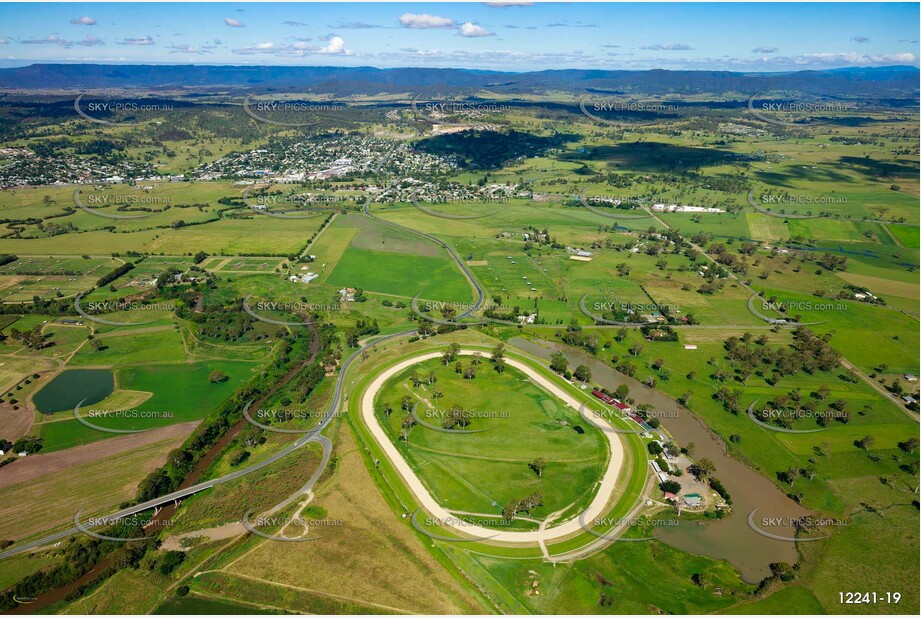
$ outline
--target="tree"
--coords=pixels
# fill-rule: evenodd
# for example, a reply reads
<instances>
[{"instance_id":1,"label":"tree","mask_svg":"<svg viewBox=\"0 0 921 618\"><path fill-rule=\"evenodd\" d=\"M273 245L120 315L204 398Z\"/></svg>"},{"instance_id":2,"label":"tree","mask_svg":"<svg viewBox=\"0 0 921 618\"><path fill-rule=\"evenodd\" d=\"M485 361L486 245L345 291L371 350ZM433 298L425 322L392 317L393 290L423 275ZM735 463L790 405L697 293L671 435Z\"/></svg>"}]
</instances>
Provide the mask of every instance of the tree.
<instances>
[{"instance_id":1,"label":"tree","mask_svg":"<svg viewBox=\"0 0 921 618\"><path fill-rule=\"evenodd\" d=\"M544 459L540 457L533 459L528 465L540 478L542 476L542 472L546 466L546 463Z\"/></svg>"},{"instance_id":2,"label":"tree","mask_svg":"<svg viewBox=\"0 0 921 618\"><path fill-rule=\"evenodd\" d=\"M409 411L413 406L413 401L414 401L412 397L408 395L404 395L401 401L401 409L405 411Z\"/></svg>"},{"instance_id":3,"label":"tree","mask_svg":"<svg viewBox=\"0 0 921 618\"><path fill-rule=\"evenodd\" d=\"M634 356L638 356L643 351L643 345L638 342L634 342L629 349L630 353Z\"/></svg>"},{"instance_id":4,"label":"tree","mask_svg":"<svg viewBox=\"0 0 921 618\"><path fill-rule=\"evenodd\" d=\"M875 438L871 435L867 435L857 441L856 440L856 445L861 448L865 451L869 451L870 447L871 449L875 443Z\"/></svg>"},{"instance_id":5,"label":"tree","mask_svg":"<svg viewBox=\"0 0 921 618\"><path fill-rule=\"evenodd\" d=\"M447 365L454 361L457 355L450 347L442 352L442 364Z\"/></svg>"},{"instance_id":6,"label":"tree","mask_svg":"<svg viewBox=\"0 0 921 618\"><path fill-rule=\"evenodd\" d=\"M506 366L505 358L501 358L496 359L495 362L494 367L497 373L502 374Z\"/></svg>"},{"instance_id":7,"label":"tree","mask_svg":"<svg viewBox=\"0 0 921 618\"><path fill-rule=\"evenodd\" d=\"M476 366L480 365L482 355L478 352L476 352L472 355L471 360L471 365Z\"/></svg>"},{"instance_id":8,"label":"tree","mask_svg":"<svg viewBox=\"0 0 921 618\"><path fill-rule=\"evenodd\" d=\"M210 383L217 383L224 382L228 377L222 372L218 370L214 370L209 373L208 379Z\"/></svg>"},{"instance_id":9,"label":"tree","mask_svg":"<svg viewBox=\"0 0 921 618\"><path fill-rule=\"evenodd\" d=\"M792 581L795 577L795 571L793 566L785 562L781 562L777 563L771 563L769 567L774 577L786 582Z\"/></svg>"},{"instance_id":10,"label":"tree","mask_svg":"<svg viewBox=\"0 0 921 618\"><path fill-rule=\"evenodd\" d=\"M662 453L664 449L662 447L658 442L652 441L647 444L647 449L651 455L658 455Z\"/></svg>"},{"instance_id":11,"label":"tree","mask_svg":"<svg viewBox=\"0 0 921 618\"><path fill-rule=\"evenodd\" d=\"M918 448L919 444L919 439L912 437L905 441L898 443L898 447L904 451L908 452L909 454L913 454L914 450Z\"/></svg>"},{"instance_id":12,"label":"tree","mask_svg":"<svg viewBox=\"0 0 921 618\"><path fill-rule=\"evenodd\" d=\"M703 480L710 476L715 470L715 465L711 459L707 458L702 458L693 465L694 474L700 479Z\"/></svg>"},{"instance_id":13,"label":"tree","mask_svg":"<svg viewBox=\"0 0 921 618\"><path fill-rule=\"evenodd\" d=\"M591 380L592 373L590 368L585 365L580 365L575 369L574 377L578 380L582 382L587 382Z\"/></svg>"},{"instance_id":14,"label":"tree","mask_svg":"<svg viewBox=\"0 0 921 618\"><path fill-rule=\"evenodd\" d=\"M503 520L508 522L512 520L517 513L521 501L515 500L511 500L503 509L502 514Z\"/></svg>"},{"instance_id":15,"label":"tree","mask_svg":"<svg viewBox=\"0 0 921 618\"><path fill-rule=\"evenodd\" d=\"M564 355L559 352L555 352L551 357L550 368L554 371L561 374L568 370L568 361Z\"/></svg>"},{"instance_id":16,"label":"tree","mask_svg":"<svg viewBox=\"0 0 921 618\"><path fill-rule=\"evenodd\" d=\"M506 346L504 343L500 343L492 350L492 359L495 363L503 359L505 354Z\"/></svg>"},{"instance_id":17,"label":"tree","mask_svg":"<svg viewBox=\"0 0 921 618\"><path fill-rule=\"evenodd\" d=\"M786 480L792 488L796 480L800 476L801 472L800 468L794 466L787 469L784 474Z\"/></svg>"},{"instance_id":18,"label":"tree","mask_svg":"<svg viewBox=\"0 0 921 618\"><path fill-rule=\"evenodd\" d=\"M681 490L681 486L679 482L672 480L668 480L666 481L662 481L659 485L660 490L666 493L678 494Z\"/></svg>"},{"instance_id":19,"label":"tree","mask_svg":"<svg viewBox=\"0 0 921 618\"><path fill-rule=\"evenodd\" d=\"M629 393L629 387L625 384L620 384L615 390L615 397L619 399L623 400L627 398Z\"/></svg>"}]
</instances>

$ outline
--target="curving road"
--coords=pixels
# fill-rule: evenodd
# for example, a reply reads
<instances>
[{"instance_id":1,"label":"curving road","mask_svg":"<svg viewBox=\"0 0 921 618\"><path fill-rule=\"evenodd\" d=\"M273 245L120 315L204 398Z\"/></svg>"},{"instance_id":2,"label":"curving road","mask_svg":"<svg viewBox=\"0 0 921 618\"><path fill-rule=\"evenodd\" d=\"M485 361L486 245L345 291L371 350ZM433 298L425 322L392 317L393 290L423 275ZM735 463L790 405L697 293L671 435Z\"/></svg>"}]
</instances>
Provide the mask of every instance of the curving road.
<instances>
[{"instance_id":1,"label":"curving road","mask_svg":"<svg viewBox=\"0 0 921 618\"><path fill-rule=\"evenodd\" d=\"M326 427L341 404L344 387L344 378L349 366L363 352L383 342L416 333L414 329L381 337L353 352L342 365L337 380L332 400L320 423L314 428L286 447L265 460L215 479L202 482L126 508L109 515L107 519L124 518L148 510L166 503L182 499L204 490L242 477L271 465L289 454L311 442L319 442L324 449L323 465L314 476L318 478L328 459L326 439L319 433ZM80 532L76 526L11 548L0 554L0 560L51 544Z\"/></svg>"},{"instance_id":2,"label":"curving road","mask_svg":"<svg viewBox=\"0 0 921 618\"><path fill-rule=\"evenodd\" d=\"M579 520L592 521L603 516L617 487L617 480L624 463L624 446L618 433L603 430L610 427L606 421L591 417L587 419L607 437L610 450L610 457L593 500L580 516L555 527L529 531L501 531L474 525L451 525L458 522L459 518L439 504L432 496L390 439L374 414L374 400L377 393L390 378L404 369L422 361L439 357L442 352L431 352L418 355L392 366L375 378L364 393L361 400L361 417L376 441L424 510L464 537L508 543L523 544L545 543L584 532ZM580 410L581 402L521 361L506 357L507 364L521 371L535 383L563 401L575 410ZM477 350L468 349L459 351L461 355L473 355Z\"/></svg>"}]
</instances>

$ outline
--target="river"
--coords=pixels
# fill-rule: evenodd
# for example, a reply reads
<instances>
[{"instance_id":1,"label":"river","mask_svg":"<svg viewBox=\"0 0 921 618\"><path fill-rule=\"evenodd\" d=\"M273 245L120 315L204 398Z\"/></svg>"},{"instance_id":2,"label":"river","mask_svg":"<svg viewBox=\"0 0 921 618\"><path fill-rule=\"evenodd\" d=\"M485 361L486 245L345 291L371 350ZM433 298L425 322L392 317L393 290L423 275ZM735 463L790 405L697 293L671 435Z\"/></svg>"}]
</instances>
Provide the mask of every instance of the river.
<instances>
[{"instance_id":1,"label":"river","mask_svg":"<svg viewBox=\"0 0 921 618\"><path fill-rule=\"evenodd\" d=\"M509 344L535 356L549 360L551 354L558 351L566 356L571 366L586 365L591 369L593 381L612 391L622 384L629 386L630 396L638 403L645 403L660 411L678 411L677 417L662 418L662 424L680 446L695 443L694 458L710 458L715 464L716 474L732 497L733 513L721 520L683 521L677 526L659 529L660 540L673 547L696 554L726 560L738 570L745 581L755 583L770 575L769 564L775 562L795 563L799 558L794 543L767 538L751 529L747 522L749 513L758 508L758 518L767 517L798 518L810 512L789 498L773 483L760 473L728 455L723 441L698 417L664 394L618 372L612 367L584 351L551 341L536 342L515 336ZM769 530L772 534L790 537L796 536L793 526L772 525Z\"/></svg>"}]
</instances>

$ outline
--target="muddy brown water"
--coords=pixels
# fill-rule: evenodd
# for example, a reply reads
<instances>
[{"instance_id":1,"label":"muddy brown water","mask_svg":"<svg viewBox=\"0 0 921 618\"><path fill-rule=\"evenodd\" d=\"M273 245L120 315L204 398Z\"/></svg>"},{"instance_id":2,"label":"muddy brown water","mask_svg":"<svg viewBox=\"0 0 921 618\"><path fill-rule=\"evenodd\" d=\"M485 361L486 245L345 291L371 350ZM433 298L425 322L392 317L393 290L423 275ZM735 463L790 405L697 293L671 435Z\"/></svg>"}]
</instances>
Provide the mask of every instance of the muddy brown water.
<instances>
[{"instance_id":1,"label":"muddy brown water","mask_svg":"<svg viewBox=\"0 0 921 618\"><path fill-rule=\"evenodd\" d=\"M612 391L622 384L629 386L630 395L636 402L648 404L660 412L678 411L676 416L659 419L680 446L695 443L694 458L711 458L716 468L714 475L723 483L733 500L732 515L719 520L683 521L678 525L659 530L660 540L677 549L717 559L724 559L737 568L745 581L755 583L770 575L769 564L775 562L796 563L798 557L794 543L767 538L751 529L748 524L749 513L758 508L757 518L797 518L811 513L794 501L763 475L727 454L724 442L697 416L666 395L618 372L612 367L583 351L553 342L540 340L536 342L518 337L510 339L509 344L535 356L549 360L551 354L558 351L566 356L571 367L583 364L591 368L593 381ZM779 536L794 537L796 532L792 526L771 525L766 531Z\"/></svg>"}]
</instances>

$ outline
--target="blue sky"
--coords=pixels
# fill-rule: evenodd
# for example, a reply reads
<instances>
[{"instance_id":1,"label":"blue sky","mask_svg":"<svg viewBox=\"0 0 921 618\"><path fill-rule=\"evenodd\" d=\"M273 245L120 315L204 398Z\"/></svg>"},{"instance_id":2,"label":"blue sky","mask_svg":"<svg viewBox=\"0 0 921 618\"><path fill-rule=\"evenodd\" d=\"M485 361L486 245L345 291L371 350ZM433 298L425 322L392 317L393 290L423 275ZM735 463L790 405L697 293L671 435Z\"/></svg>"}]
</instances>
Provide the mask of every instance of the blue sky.
<instances>
[{"instance_id":1,"label":"blue sky","mask_svg":"<svg viewBox=\"0 0 921 618\"><path fill-rule=\"evenodd\" d=\"M166 63L279 65L396 66L453 67L518 71L571 68L778 71L859 66L919 65L919 7L918 3L748 3L726 4L692 3L477 3L0 3L0 64L12 66L41 62Z\"/></svg>"}]
</instances>

